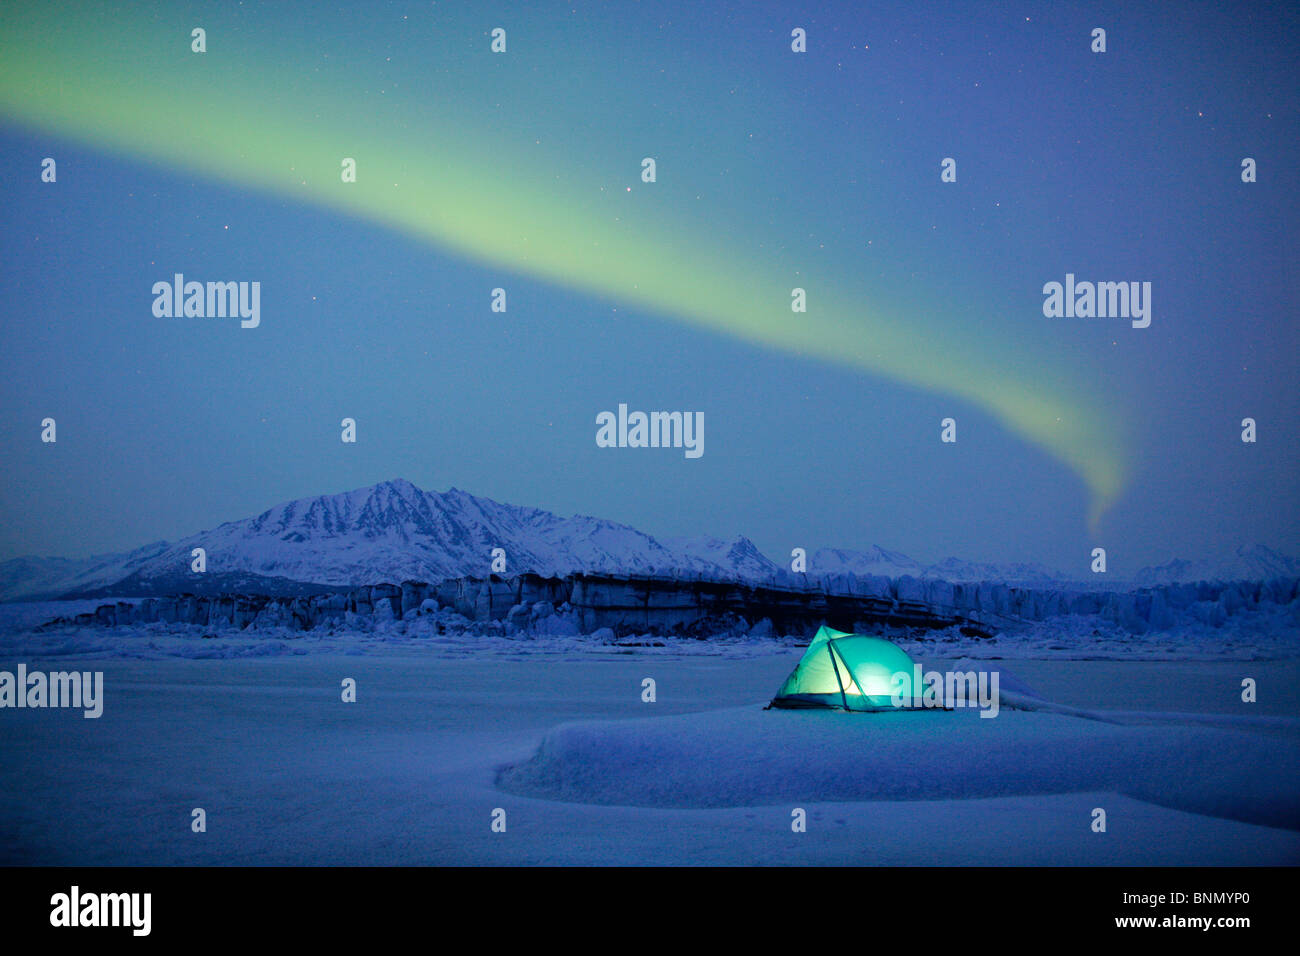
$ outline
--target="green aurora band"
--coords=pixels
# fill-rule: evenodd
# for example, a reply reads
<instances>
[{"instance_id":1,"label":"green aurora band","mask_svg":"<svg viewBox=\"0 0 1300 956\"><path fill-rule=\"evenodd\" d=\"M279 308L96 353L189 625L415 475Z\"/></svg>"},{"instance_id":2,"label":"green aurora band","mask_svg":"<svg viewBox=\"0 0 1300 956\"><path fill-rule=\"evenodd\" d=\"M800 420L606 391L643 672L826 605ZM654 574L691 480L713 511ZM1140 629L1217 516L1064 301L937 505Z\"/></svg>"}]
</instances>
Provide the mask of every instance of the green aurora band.
<instances>
[{"instance_id":1,"label":"green aurora band","mask_svg":"<svg viewBox=\"0 0 1300 956\"><path fill-rule=\"evenodd\" d=\"M145 16L136 9L97 17L81 6L60 14L54 6L13 4L0 13L0 117L142 161L191 170L213 179L329 208L407 233L464 257L774 349L852 367L970 402L1069 467L1089 488L1093 528L1124 487L1125 467L1119 426L1071 371L1040 356L1024 356L986 336L978 339L917 319L898 306L868 305L833 279L804 274L792 283L789 265L764 261L715 237L691 217L616 205L576 177L571 164L513 155L487 132L456 119L438 124L400 122L400 97L380 110L348 81L278 41L273 49L258 50L247 36L230 37L201 57L189 51L189 18ZM808 313L792 317L789 292L795 284L808 289ZM343 155L357 158L358 182L343 184L338 173Z\"/></svg>"}]
</instances>

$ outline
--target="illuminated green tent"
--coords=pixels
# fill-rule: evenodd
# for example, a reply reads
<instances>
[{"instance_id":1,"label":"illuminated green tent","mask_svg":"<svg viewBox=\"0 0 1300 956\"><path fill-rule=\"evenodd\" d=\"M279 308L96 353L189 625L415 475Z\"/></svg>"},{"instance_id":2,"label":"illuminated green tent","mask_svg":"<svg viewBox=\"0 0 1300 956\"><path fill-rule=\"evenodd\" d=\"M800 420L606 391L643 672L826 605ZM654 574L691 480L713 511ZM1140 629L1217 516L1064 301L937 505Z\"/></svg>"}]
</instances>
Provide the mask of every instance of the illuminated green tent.
<instances>
[{"instance_id":1,"label":"illuminated green tent","mask_svg":"<svg viewBox=\"0 0 1300 956\"><path fill-rule=\"evenodd\" d=\"M853 711L895 710L894 695L896 687L904 706L917 706L912 689L915 664L907 653L888 640L838 631L822 625L800 660L768 707L787 708L832 708ZM895 674L905 674L906 680L895 680Z\"/></svg>"}]
</instances>

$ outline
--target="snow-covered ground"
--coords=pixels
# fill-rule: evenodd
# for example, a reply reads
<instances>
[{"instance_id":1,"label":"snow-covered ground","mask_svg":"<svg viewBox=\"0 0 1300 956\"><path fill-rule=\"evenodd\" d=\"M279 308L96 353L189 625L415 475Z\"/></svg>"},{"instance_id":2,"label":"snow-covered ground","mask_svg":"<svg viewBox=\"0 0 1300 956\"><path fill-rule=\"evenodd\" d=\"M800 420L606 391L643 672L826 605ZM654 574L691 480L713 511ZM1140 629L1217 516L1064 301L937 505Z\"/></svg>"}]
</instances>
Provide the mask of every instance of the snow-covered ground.
<instances>
[{"instance_id":1,"label":"snow-covered ground","mask_svg":"<svg viewBox=\"0 0 1300 956\"><path fill-rule=\"evenodd\" d=\"M35 633L22 628L10 607L8 629L0 621L0 668L104 670L104 713L97 721L68 710L0 710L0 863L103 864L1299 864L1300 663L1295 656L1263 660L1111 660L1035 659L1036 647L918 643L908 648L926 667L1004 666L988 657L1013 658L1014 676L1060 707L1057 712L1004 709L994 720L970 712L857 715L761 710L802 653L779 639L623 642L566 636L519 641L502 635L405 633L394 626L356 633L203 636L181 629L89 628ZM1114 722L1073 715L1067 708L1120 713ZM1256 680L1258 703L1241 703L1241 681ZM195 806L207 811L207 833L189 829ZM341 702L341 681L357 681L357 702ZM792 832L791 811L807 810L807 832ZM642 702L642 680L655 679L657 701ZM1106 833L1091 830L1095 807L1107 812ZM506 832L490 828L497 807L505 811Z\"/></svg>"}]
</instances>

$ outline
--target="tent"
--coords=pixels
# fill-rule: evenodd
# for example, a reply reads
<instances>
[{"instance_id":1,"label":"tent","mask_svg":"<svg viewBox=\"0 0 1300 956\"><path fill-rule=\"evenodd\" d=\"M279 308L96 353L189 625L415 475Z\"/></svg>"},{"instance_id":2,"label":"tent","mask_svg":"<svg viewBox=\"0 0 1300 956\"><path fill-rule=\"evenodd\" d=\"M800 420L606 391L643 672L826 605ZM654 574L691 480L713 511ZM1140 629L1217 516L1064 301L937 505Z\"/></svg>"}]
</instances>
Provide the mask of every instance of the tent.
<instances>
[{"instance_id":1,"label":"tent","mask_svg":"<svg viewBox=\"0 0 1300 956\"><path fill-rule=\"evenodd\" d=\"M897 687L904 707L918 706L921 701L913 699L912 687L915 665L909 655L896 645L884 639L838 631L822 625L801 659L768 706L779 708L831 708L852 711L895 710L894 694ZM905 675L905 681L895 681L895 674Z\"/></svg>"}]
</instances>

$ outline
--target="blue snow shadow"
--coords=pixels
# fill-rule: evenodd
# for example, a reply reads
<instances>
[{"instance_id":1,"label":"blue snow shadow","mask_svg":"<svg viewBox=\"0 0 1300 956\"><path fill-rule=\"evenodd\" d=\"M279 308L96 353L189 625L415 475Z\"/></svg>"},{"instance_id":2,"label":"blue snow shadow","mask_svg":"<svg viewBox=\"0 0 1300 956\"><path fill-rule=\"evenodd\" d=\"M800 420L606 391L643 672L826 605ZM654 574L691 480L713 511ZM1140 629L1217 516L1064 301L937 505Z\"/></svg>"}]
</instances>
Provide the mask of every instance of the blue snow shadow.
<instances>
[{"instance_id":1,"label":"blue snow shadow","mask_svg":"<svg viewBox=\"0 0 1300 956\"><path fill-rule=\"evenodd\" d=\"M1088 715L1003 708L995 718L981 718L975 710L856 714L822 711L765 711L757 706L659 718L569 723L550 730L531 759L498 771L497 787L522 796L579 803L668 808L716 808L798 802L935 800L1112 791L1167 808L1261 825L1300 830L1300 722L1283 719L1232 727L1232 719L1190 715L1116 714L1121 723Z\"/></svg>"}]
</instances>

